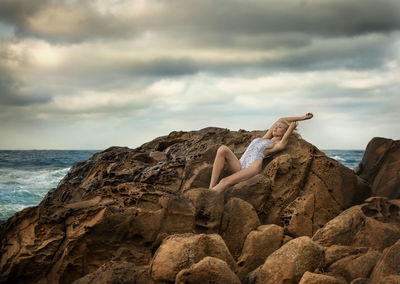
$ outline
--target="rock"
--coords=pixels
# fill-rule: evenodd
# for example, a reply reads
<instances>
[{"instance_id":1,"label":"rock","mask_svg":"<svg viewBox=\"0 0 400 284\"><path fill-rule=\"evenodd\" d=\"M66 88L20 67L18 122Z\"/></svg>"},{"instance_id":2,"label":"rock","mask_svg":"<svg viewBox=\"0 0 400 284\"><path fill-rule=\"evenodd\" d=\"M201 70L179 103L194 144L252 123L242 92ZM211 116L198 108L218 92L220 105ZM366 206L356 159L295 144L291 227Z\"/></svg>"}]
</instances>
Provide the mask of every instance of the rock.
<instances>
[{"instance_id":1,"label":"rock","mask_svg":"<svg viewBox=\"0 0 400 284\"><path fill-rule=\"evenodd\" d=\"M400 240L398 240L393 246L389 247L384 250L383 255L379 262L376 265L370 277L371 283L400 283L395 281L400 280Z\"/></svg>"},{"instance_id":2,"label":"rock","mask_svg":"<svg viewBox=\"0 0 400 284\"><path fill-rule=\"evenodd\" d=\"M328 270L330 273L343 276L346 280L350 282L357 278L368 278L372 270L380 258L382 254L379 252L371 250L365 253L360 254L356 255L351 255L341 259L331 265Z\"/></svg>"},{"instance_id":3,"label":"rock","mask_svg":"<svg viewBox=\"0 0 400 284\"><path fill-rule=\"evenodd\" d=\"M358 247L348 246L336 245L332 245L332 246L325 248L325 252L324 269L327 269L330 265L339 260L348 256L362 254L362 253L366 253L368 251L368 247Z\"/></svg>"},{"instance_id":4,"label":"rock","mask_svg":"<svg viewBox=\"0 0 400 284\"><path fill-rule=\"evenodd\" d=\"M175 282L176 284L195 283L204 283L239 284L241 283L238 277L232 271L226 263L226 262L220 259L212 257L204 257L199 263L193 264L190 268L181 270L177 275Z\"/></svg>"},{"instance_id":5,"label":"rock","mask_svg":"<svg viewBox=\"0 0 400 284\"><path fill-rule=\"evenodd\" d=\"M368 283L368 279L366 278L357 278L353 280L353 282L352 280L350 284L366 284Z\"/></svg>"},{"instance_id":6,"label":"rock","mask_svg":"<svg viewBox=\"0 0 400 284\"><path fill-rule=\"evenodd\" d=\"M248 234L253 230L257 228L260 224L257 214L253 206L247 202L239 198L231 198L225 205L221 223L220 234L224 240L232 255L236 259L238 258L242 250L243 244Z\"/></svg>"},{"instance_id":7,"label":"rock","mask_svg":"<svg viewBox=\"0 0 400 284\"><path fill-rule=\"evenodd\" d=\"M308 271L306 271L303 275L299 282L299 284L346 284L346 282L329 275L327 275L312 273Z\"/></svg>"},{"instance_id":8,"label":"rock","mask_svg":"<svg viewBox=\"0 0 400 284\"><path fill-rule=\"evenodd\" d=\"M266 283L264 284L273 283L298 283L301 278L306 271L312 271L322 265L324 258L324 249L314 242L307 236L303 236L290 241L274 252L268 257L260 270L258 271L256 283Z\"/></svg>"},{"instance_id":9,"label":"rock","mask_svg":"<svg viewBox=\"0 0 400 284\"><path fill-rule=\"evenodd\" d=\"M216 234L184 234L180 235L173 235L166 238L156 252L151 263L151 275L154 280L165 281L174 281L178 273L182 270L188 268L192 265L195 264L205 257L210 256L221 259L228 264L232 271L236 272L237 268L236 264L222 238Z\"/></svg>"},{"instance_id":10,"label":"rock","mask_svg":"<svg viewBox=\"0 0 400 284\"><path fill-rule=\"evenodd\" d=\"M400 140L395 141L390 139L374 137L368 144L362 160L357 170L357 174L370 183L373 196L382 196L391 199L400 199L400 179L399 175L400 167Z\"/></svg>"},{"instance_id":11,"label":"rock","mask_svg":"<svg viewBox=\"0 0 400 284\"><path fill-rule=\"evenodd\" d=\"M212 191L207 188L196 188L185 192L185 196L189 198L193 202L195 209L195 229L197 233L218 233L224 208L224 200L222 195L214 191Z\"/></svg>"},{"instance_id":12,"label":"rock","mask_svg":"<svg viewBox=\"0 0 400 284\"><path fill-rule=\"evenodd\" d=\"M283 232L283 228L276 225L273 224L269 225L263 225L258 227L257 230L252 231L248 234L243 246L242 252L237 262L238 266L238 274L240 279L245 279L248 273L252 271L264 263L267 257L276 250L282 246L284 236Z\"/></svg>"},{"instance_id":13,"label":"rock","mask_svg":"<svg viewBox=\"0 0 400 284\"><path fill-rule=\"evenodd\" d=\"M39 205L22 210L0 225L0 282L19 283L33 282L70 283L98 270L103 265L112 261L126 261L137 267L149 266L154 258L154 253L165 239L172 234L221 232L235 257L239 257L247 234L262 224L275 224L284 228L286 234L282 243L302 235L313 236L318 229L351 205L362 203L370 188L354 172L327 156L305 140L292 136L286 149L265 160L262 171L252 178L231 187L221 196L215 196L204 190L209 184L212 166L218 147L223 144L228 146L239 159L252 139L262 136L266 131L230 131L226 129L209 127L196 131L175 131L146 143L135 149L124 147L111 147L94 155L86 161L75 164L55 189L51 189ZM390 245L394 236L393 221L379 223L378 229L390 228L388 236L383 238L382 245ZM231 204L235 198L240 198L241 215L250 217L246 223L238 219ZM396 211L397 202L391 201L386 217ZM224 217L219 218L224 201ZM225 168L221 177L231 174ZM365 214L375 214L367 210ZM376 225L369 221L369 226Z\"/></svg>"},{"instance_id":14,"label":"rock","mask_svg":"<svg viewBox=\"0 0 400 284\"><path fill-rule=\"evenodd\" d=\"M74 281L73 284L112 284L116 283L125 284L133 283L142 284L152 283L156 284L157 283L151 279L149 272L149 266L142 266L138 267L133 264L129 262L123 261L110 261L112 262L105 263L94 272L90 273L83 277L79 279Z\"/></svg>"},{"instance_id":15,"label":"rock","mask_svg":"<svg viewBox=\"0 0 400 284\"><path fill-rule=\"evenodd\" d=\"M381 251L385 248L394 244L400 237L400 200L391 200L381 197L374 197L366 200L366 203L349 208L330 221L313 236L313 240L325 247L336 245L367 247L376 250Z\"/></svg>"}]
</instances>

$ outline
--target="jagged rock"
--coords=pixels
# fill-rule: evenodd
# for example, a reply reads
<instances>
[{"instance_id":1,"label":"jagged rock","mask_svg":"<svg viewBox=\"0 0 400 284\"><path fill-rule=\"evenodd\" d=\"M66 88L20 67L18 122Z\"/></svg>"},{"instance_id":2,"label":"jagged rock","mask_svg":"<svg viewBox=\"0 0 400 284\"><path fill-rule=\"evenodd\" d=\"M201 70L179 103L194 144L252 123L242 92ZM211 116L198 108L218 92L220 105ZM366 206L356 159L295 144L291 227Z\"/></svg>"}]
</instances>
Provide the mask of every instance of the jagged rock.
<instances>
[{"instance_id":1,"label":"jagged rock","mask_svg":"<svg viewBox=\"0 0 400 284\"><path fill-rule=\"evenodd\" d=\"M385 249L382 257L375 267L371 275L370 279L371 283L399 283L400 277L400 239L394 245Z\"/></svg>"},{"instance_id":2,"label":"jagged rock","mask_svg":"<svg viewBox=\"0 0 400 284\"><path fill-rule=\"evenodd\" d=\"M392 199L400 199L400 180L399 176L400 166L400 140L393 141L395 140L390 139L375 137L368 143L362 160L357 169L357 174L362 178L369 182L371 186L373 196L383 196Z\"/></svg>"},{"instance_id":3,"label":"jagged rock","mask_svg":"<svg viewBox=\"0 0 400 284\"><path fill-rule=\"evenodd\" d=\"M349 282L357 278L368 278L372 270L380 258L382 254L379 252L371 250L365 253L355 255L351 255L341 259L331 265L328 270L330 273L343 276Z\"/></svg>"},{"instance_id":4,"label":"jagged rock","mask_svg":"<svg viewBox=\"0 0 400 284\"><path fill-rule=\"evenodd\" d=\"M129 262L123 261L111 261L104 264L95 271L79 279L74 281L73 284L115 284L113 283L126 284L134 283L141 284L153 284L162 283L153 281L150 275L149 270L149 266L142 266L138 267L133 264Z\"/></svg>"},{"instance_id":5,"label":"jagged rock","mask_svg":"<svg viewBox=\"0 0 400 284\"><path fill-rule=\"evenodd\" d=\"M351 281L350 284L366 284L368 283L368 279L367 278L363 278L359 277L361 278L357 278Z\"/></svg>"},{"instance_id":6,"label":"jagged rock","mask_svg":"<svg viewBox=\"0 0 400 284\"><path fill-rule=\"evenodd\" d=\"M258 227L257 230L252 231L248 234L243 246L242 252L237 262L238 266L238 274L240 279L245 279L248 273L252 271L264 263L267 257L276 250L282 246L284 236L283 232L283 228L274 224L269 225L263 225Z\"/></svg>"},{"instance_id":7,"label":"jagged rock","mask_svg":"<svg viewBox=\"0 0 400 284\"><path fill-rule=\"evenodd\" d=\"M368 247L358 247L348 246L336 245L332 245L332 246L325 248L325 258L323 267L326 269L332 264L337 261L348 256L360 254L365 253L368 251Z\"/></svg>"},{"instance_id":8,"label":"jagged rock","mask_svg":"<svg viewBox=\"0 0 400 284\"><path fill-rule=\"evenodd\" d=\"M274 252L269 256L257 274L256 284L281 283L298 283L298 282L306 271L313 271L323 263L324 257L324 249L314 242L307 236L303 236L290 241Z\"/></svg>"},{"instance_id":9,"label":"jagged rock","mask_svg":"<svg viewBox=\"0 0 400 284\"><path fill-rule=\"evenodd\" d=\"M239 198L231 198L225 205L221 223L220 233L231 253L236 260L240 254L242 250L243 244L248 234L253 230L257 228L260 224L257 214L255 210L252 205L245 201Z\"/></svg>"},{"instance_id":10,"label":"jagged rock","mask_svg":"<svg viewBox=\"0 0 400 284\"><path fill-rule=\"evenodd\" d=\"M156 252L151 263L151 274L153 279L163 281L174 281L178 273L182 270L188 268L202 259L207 256L215 257L223 260L228 264L232 271L236 272L237 268L236 264L222 238L217 234L183 234L181 235L173 235L166 238Z\"/></svg>"},{"instance_id":11,"label":"jagged rock","mask_svg":"<svg viewBox=\"0 0 400 284\"><path fill-rule=\"evenodd\" d=\"M230 268L225 261L214 257L206 257L197 263L192 265L190 268L181 270L177 275L175 282L176 284L197 283L204 283L237 284L241 283L239 279L233 271Z\"/></svg>"},{"instance_id":12,"label":"jagged rock","mask_svg":"<svg viewBox=\"0 0 400 284\"><path fill-rule=\"evenodd\" d=\"M17 213L7 221L0 224L0 282L24 283L28 281L46 283L70 283L95 271L104 264L124 256L120 261L127 261L137 267L149 265L154 257L154 253L168 235L206 231L210 233L220 230L235 255L239 257L248 228L254 229L260 224L276 224L283 227L286 234L295 237L304 235L311 236L323 225L351 205L361 203L369 193L369 187L362 183L359 177L338 162L328 157L314 146L294 136L290 138L288 148L266 160L261 173L228 189L221 197L209 195L195 199L190 192L195 188L208 188L212 166L218 147L223 144L228 146L239 158L253 138L262 136L266 131L230 131L226 129L209 127L198 131L175 131L165 136L159 137L135 149L123 147L112 147L96 154L86 161L75 164L55 189L50 190L40 204ZM254 226L245 225L238 232L230 226L218 224L219 208L222 196L227 205L233 198L240 198L253 206L260 222ZM225 214L225 220L230 215L230 222L240 225L240 220L234 214ZM207 208L208 202L214 202L214 197L216 203L214 208ZM229 230L238 236L227 236ZM225 168L222 177L230 173ZM283 244L290 238L285 235ZM236 243L228 238L237 239Z\"/></svg>"},{"instance_id":13,"label":"jagged rock","mask_svg":"<svg viewBox=\"0 0 400 284\"><path fill-rule=\"evenodd\" d=\"M364 204L351 207L343 212L338 216L330 221L313 236L313 240L326 247L334 245L357 246L369 247L375 250L381 251L385 248L394 244L400 237L400 200L389 200L383 197L373 197L367 200Z\"/></svg>"},{"instance_id":14,"label":"jagged rock","mask_svg":"<svg viewBox=\"0 0 400 284\"><path fill-rule=\"evenodd\" d=\"M185 192L184 195L190 199L193 203L195 208L195 229L197 233L217 233L219 230L221 219L224 209L224 201L223 196L215 191L210 190L206 188L196 188Z\"/></svg>"},{"instance_id":15,"label":"jagged rock","mask_svg":"<svg viewBox=\"0 0 400 284\"><path fill-rule=\"evenodd\" d=\"M303 140L292 137L286 150L278 155L267 164L261 174L238 184L229 189L226 194L226 198L238 197L252 204L255 208L262 224L276 224L284 227L288 235L299 236L306 235L311 237L318 229L345 209L354 204L361 202L370 195L370 189L353 171L328 157L314 146Z\"/></svg>"},{"instance_id":16,"label":"jagged rock","mask_svg":"<svg viewBox=\"0 0 400 284\"><path fill-rule=\"evenodd\" d=\"M307 271L303 274L303 275L299 282L299 284L346 284L346 282L342 280L329 275L326 275L314 273Z\"/></svg>"}]
</instances>

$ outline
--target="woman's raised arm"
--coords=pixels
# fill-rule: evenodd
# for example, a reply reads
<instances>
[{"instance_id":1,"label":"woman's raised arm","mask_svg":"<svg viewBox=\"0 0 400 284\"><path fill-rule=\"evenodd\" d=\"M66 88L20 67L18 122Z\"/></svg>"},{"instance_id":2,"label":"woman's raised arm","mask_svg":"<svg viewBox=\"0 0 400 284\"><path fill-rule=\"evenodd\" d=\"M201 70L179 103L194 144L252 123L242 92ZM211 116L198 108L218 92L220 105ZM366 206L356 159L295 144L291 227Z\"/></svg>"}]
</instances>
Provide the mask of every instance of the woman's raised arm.
<instances>
[{"instance_id":1,"label":"woman's raised arm","mask_svg":"<svg viewBox=\"0 0 400 284\"><path fill-rule=\"evenodd\" d=\"M276 124L281 121L285 121L292 122L305 120L310 119L314 116L313 115L312 113L308 113L303 116L297 117L283 117L279 119L269 128L263 138L270 139L274 136L273 135L272 132Z\"/></svg>"},{"instance_id":2,"label":"woman's raised arm","mask_svg":"<svg viewBox=\"0 0 400 284\"><path fill-rule=\"evenodd\" d=\"M281 118L277 121L285 120L289 122L300 121L310 119L314 116L313 115L312 113L308 113L303 116L297 117L287 117Z\"/></svg>"}]
</instances>

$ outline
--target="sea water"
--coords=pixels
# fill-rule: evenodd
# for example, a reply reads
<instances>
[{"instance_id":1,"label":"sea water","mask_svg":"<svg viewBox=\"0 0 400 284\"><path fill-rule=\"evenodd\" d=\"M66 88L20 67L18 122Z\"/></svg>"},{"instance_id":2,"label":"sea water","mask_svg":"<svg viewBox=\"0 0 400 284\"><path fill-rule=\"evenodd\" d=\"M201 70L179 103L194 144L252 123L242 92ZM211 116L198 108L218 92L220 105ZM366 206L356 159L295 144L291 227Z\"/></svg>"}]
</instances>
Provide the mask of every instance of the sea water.
<instances>
[{"instance_id":1,"label":"sea water","mask_svg":"<svg viewBox=\"0 0 400 284\"><path fill-rule=\"evenodd\" d=\"M0 220L4 220L10 217L16 212L30 206L38 205L49 190L57 186L60 181L67 173L73 164L77 162L86 160L98 151L92 150L81 150L77 151L73 150L62 151L42 150L33 150L31 151L0 151ZM353 169L358 165L362 158L364 151L360 150L322 150L325 154L346 166Z\"/></svg>"},{"instance_id":2,"label":"sea water","mask_svg":"<svg viewBox=\"0 0 400 284\"><path fill-rule=\"evenodd\" d=\"M61 180L67 173L73 164L80 161L86 160L97 151L89 150L81 150L77 151L73 150L66 151L46 150L29 150L31 151L2 150L0 153L0 221L10 217L16 212L30 206L38 205L43 198L50 189L56 187Z\"/></svg>"}]
</instances>

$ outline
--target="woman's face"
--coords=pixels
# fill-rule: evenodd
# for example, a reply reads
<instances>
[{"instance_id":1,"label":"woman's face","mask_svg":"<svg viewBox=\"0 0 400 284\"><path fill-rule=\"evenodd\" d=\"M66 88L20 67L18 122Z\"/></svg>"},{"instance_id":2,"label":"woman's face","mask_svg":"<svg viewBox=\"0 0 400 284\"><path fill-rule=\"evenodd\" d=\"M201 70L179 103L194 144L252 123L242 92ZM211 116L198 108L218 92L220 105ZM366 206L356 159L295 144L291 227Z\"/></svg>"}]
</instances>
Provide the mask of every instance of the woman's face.
<instances>
[{"instance_id":1,"label":"woman's face","mask_svg":"<svg viewBox=\"0 0 400 284\"><path fill-rule=\"evenodd\" d=\"M282 137L286 131L287 130L287 126L284 123L278 122L274 128L273 129L273 136L278 137Z\"/></svg>"}]
</instances>

